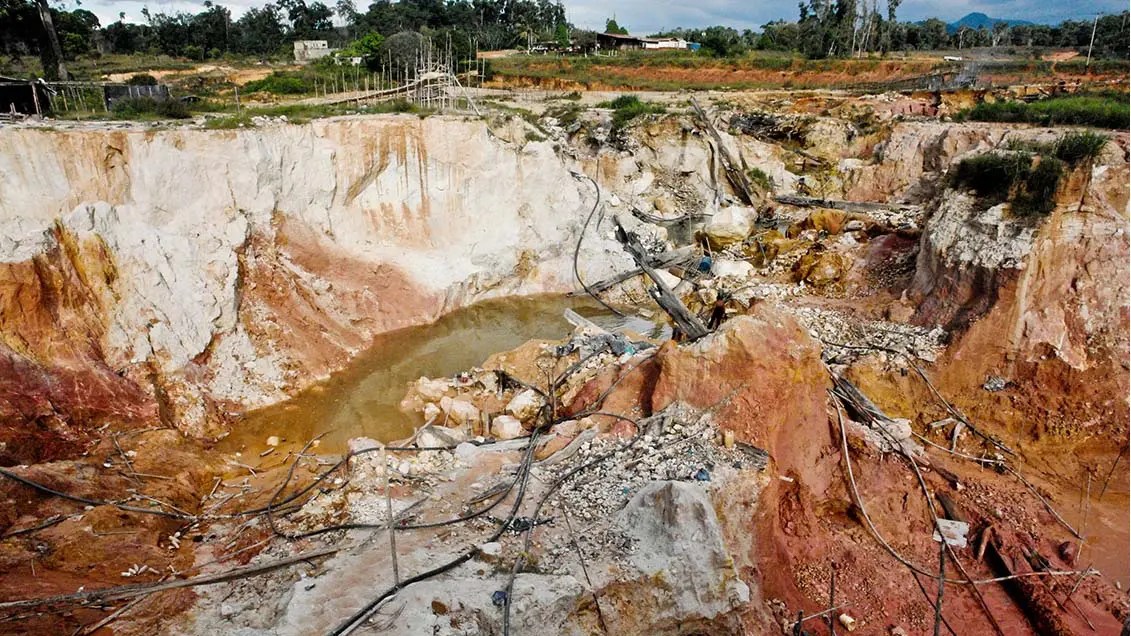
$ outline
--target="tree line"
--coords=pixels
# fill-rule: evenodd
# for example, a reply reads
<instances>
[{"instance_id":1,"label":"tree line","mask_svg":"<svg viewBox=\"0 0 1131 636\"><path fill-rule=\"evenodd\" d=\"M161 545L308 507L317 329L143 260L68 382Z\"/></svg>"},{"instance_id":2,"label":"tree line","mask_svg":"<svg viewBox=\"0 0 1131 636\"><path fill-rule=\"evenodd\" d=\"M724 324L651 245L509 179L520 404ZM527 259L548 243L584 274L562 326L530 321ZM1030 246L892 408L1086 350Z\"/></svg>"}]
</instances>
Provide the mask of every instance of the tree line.
<instances>
[{"instance_id":1,"label":"tree line","mask_svg":"<svg viewBox=\"0 0 1131 636\"><path fill-rule=\"evenodd\" d=\"M228 7L206 0L200 13L154 13L142 8L143 23L127 22L123 13L117 21L103 26L94 14L84 9L67 10L49 5L49 0L0 0L0 53L8 56L39 55L43 61L44 75L50 79L66 77L64 61L108 53L149 53L203 60L232 55L266 57L288 55L291 41L305 39L328 40L331 47L342 48L371 62L381 55L388 38L398 34L418 33L442 44L458 60L478 51L530 46L544 41L562 48L594 46L596 33L573 28L559 0L377 0L361 12L352 0L336 0L332 6L317 0L275 0L252 8L235 20ZM887 0L881 11L878 0L808 0L800 3L798 21L771 21L758 32L718 26L701 29L678 29L653 35L681 37L701 44L704 53L729 58L755 49L796 52L812 59L917 50L1002 46L1088 48L1093 22L1068 20L1056 26L995 24L992 28L961 28L951 33L944 21L902 22L895 17L901 0ZM1126 57L1128 49L1128 11L1101 17L1096 24L1094 55ZM610 18L604 31L625 34L628 30Z\"/></svg>"},{"instance_id":2,"label":"tree line","mask_svg":"<svg viewBox=\"0 0 1131 636\"><path fill-rule=\"evenodd\" d=\"M703 50L725 57L740 55L750 50L767 50L799 53L811 59L881 53L984 47L1034 47L1087 49L1091 41L1093 21L1068 20L1056 25L1031 24L1015 25L999 22L990 27L971 28L964 26L952 31L946 22L933 18L918 22L900 22L895 15L901 0L888 0L882 12L876 0L809 0L799 4L799 19L795 21L778 20L765 24L760 31L744 30L718 26L701 29L677 29L656 34L665 37L679 37L701 43ZM1100 16L1095 23L1094 57L1127 58L1129 47L1128 10L1118 14Z\"/></svg>"},{"instance_id":3,"label":"tree line","mask_svg":"<svg viewBox=\"0 0 1131 636\"><path fill-rule=\"evenodd\" d=\"M230 55L268 57L289 54L291 41L309 39L327 40L334 49L354 43L363 48L373 43L373 34L382 38L405 32L417 32L450 46L459 58L476 48L486 50L525 46L539 40L569 41L569 30L562 3L545 0L376 0L364 12L357 9L353 0L338 0L331 6L316 0L275 0L250 9L236 20L226 6L206 0L201 13L156 13L142 8L143 22L127 22L123 12L115 22L103 26L94 14L82 8L71 11L47 5L48 0L0 0L0 54L9 56L38 55L44 60L44 74L54 80L58 61L109 53L151 53L202 60ZM47 33L53 27L60 45L54 48Z\"/></svg>"}]
</instances>

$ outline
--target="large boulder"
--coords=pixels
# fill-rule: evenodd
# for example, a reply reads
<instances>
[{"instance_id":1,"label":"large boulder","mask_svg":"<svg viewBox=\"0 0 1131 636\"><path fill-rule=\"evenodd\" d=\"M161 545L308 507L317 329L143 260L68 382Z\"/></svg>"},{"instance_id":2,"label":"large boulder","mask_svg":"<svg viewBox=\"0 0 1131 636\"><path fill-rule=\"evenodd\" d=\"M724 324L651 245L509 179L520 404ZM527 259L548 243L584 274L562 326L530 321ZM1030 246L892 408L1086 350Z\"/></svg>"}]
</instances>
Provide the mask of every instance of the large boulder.
<instances>
[{"instance_id":1,"label":"large boulder","mask_svg":"<svg viewBox=\"0 0 1131 636\"><path fill-rule=\"evenodd\" d=\"M794 279L799 282L803 282L819 289L839 286L852 266L851 258L842 253L827 250L819 245L813 245L795 264L793 268Z\"/></svg>"},{"instance_id":2,"label":"large boulder","mask_svg":"<svg viewBox=\"0 0 1131 636\"><path fill-rule=\"evenodd\" d=\"M728 320L716 333L690 344L680 346L670 343L663 346L656 356L660 369L652 399L652 412L657 412L678 401L700 408L713 410L721 427L735 431L738 438L770 451L778 462L796 457L803 466L807 460L801 459L820 450L815 447L829 442L825 415L826 393L829 381L821 360L819 346L791 316L769 303L755 305L749 314Z\"/></svg>"},{"instance_id":3,"label":"large boulder","mask_svg":"<svg viewBox=\"0 0 1131 636\"><path fill-rule=\"evenodd\" d=\"M711 633L734 633L739 623L733 612L750 602L750 589L736 575L733 561L727 550L717 516L705 490L700 486L685 482L661 481L645 484L616 516L614 526L631 541L632 547L627 557L629 571L623 572L621 578L631 578L632 570L643 584L619 584L605 590L601 595L611 601L601 603L611 633L681 633L692 624Z\"/></svg>"},{"instance_id":4,"label":"large boulder","mask_svg":"<svg viewBox=\"0 0 1131 636\"><path fill-rule=\"evenodd\" d=\"M704 227L703 231L713 247L719 248L742 242L749 236L754 227L754 223L757 217L757 212L750 208L731 206L714 212L711 218Z\"/></svg>"}]
</instances>

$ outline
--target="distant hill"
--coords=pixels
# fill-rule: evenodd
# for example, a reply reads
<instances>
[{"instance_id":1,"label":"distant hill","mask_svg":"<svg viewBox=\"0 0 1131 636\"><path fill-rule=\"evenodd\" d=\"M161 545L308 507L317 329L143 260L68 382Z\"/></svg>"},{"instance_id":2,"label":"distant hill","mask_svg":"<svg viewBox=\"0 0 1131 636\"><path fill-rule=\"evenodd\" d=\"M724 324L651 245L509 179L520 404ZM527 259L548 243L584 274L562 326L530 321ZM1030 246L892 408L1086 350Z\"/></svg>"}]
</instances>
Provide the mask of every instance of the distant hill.
<instances>
[{"instance_id":1,"label":"distant hill","mask_svg":"<svg viewBox=\"0 0 1131 636\"><path fill-rule=\"evenodd\" d=\"M956 21L948 24L947 28L949 32L955 32L960 28L965 26L972 29L978 29L984 27L987 29L992 29L993 25L1000 22L1006 22L1009 26L1028 25L1034 24L1031 22L1023 20L999 18L992 18L983 13L977 12L972 12Z\"/></svg>"}]
</instances>

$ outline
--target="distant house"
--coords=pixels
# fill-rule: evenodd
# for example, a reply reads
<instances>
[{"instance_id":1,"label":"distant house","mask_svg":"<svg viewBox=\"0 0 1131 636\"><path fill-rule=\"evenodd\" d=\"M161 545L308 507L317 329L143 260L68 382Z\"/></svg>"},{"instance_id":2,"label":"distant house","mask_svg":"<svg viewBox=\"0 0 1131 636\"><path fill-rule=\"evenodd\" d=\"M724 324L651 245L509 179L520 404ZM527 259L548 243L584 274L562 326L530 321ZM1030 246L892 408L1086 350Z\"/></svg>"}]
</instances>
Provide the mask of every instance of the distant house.
<instances>
[{"instance_id":1,"label":"distant house","mask_svg":"<svg viewBox=\"0 0 1131 636\"><path fill-rule=\"evenodd\" d=\"M308 62L329 56L332 51L329 47L327 40L298 40L293 43L295 61L300 63L304 62Z\"/></svg>"},{"instance_id":2,"label":"distant house","mask_svg":"<svg viewBox=\"0 0 1131 636\"><path fill-rule=\"evenodd\" d=\"M687 49L692 47L685 39L668 37L648 38L636 36L607 33L602 33L597 35L598 48L605 50L625 50L642 49L647 50L670 49Z\"/></svg>"},{"instance_id":3,"label":"distant house","mask_svg":"<svg viewBox=\"0 0 1131 636\"><path fill-rule=\"evenodd\" d=\"M645 49L645 43L652 40L636 36L607 33L597 34L597 44L599 49L606 50L622 50Z\"/></svg>"},{"instance_id":4,"label":"distant house","mask_svg":"<svg viewBox=\"0 0 1131 636\"><path fill-rule=\"evenodd\" d=\"M643 49L688 49L689 45L687 41L681 38L663 37L665 38L649 38L643 40Z\"/></svg>"}]
</instances>

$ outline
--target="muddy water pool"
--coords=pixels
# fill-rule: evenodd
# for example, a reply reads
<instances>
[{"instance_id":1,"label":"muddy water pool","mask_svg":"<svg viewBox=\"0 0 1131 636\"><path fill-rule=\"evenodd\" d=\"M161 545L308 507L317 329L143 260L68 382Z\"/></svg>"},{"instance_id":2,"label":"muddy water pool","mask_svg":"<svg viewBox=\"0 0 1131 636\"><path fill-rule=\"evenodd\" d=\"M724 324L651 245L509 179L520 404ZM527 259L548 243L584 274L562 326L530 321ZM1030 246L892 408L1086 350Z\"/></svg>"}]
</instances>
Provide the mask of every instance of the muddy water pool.
<instances>
[{"instance_id":1,"label":"muddy water pool","mask_svg":"<svg viewBox=\"0 0 1131 636\"><path fill-rule=\"evenodd\" d=\"M531 339L560 339L568 336L573 328L562 316L567 307L607 329L628 329L646 336L664 336L666 330L641 317L620 317L586 298L555 296L536 296L485 301L450 313L430 324L406 328L383 334L345 369L284 402L248 413L218 446L221 452L239 452L246 461L267 450L266 439L274 435L282 439L275 455L297 449L320 433L319 453L341 453L350 438L365 436L387 442L408 437L423 420L401 412L399 405L410 382L422 376L443 378L478 365L493 353L510 350Z\"/></svg>"}]
</instances>

